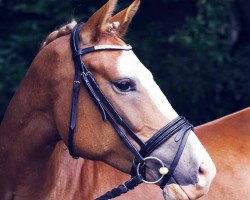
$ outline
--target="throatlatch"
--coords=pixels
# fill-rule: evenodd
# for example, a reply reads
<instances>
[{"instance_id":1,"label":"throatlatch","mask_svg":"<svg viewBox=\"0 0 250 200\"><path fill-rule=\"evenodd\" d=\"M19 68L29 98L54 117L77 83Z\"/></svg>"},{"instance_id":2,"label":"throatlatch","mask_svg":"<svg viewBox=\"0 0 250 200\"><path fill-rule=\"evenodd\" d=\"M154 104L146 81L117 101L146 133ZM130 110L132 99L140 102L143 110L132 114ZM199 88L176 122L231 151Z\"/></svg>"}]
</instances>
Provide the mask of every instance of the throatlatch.
<instances>
[{"instance_id":1,"label":"throatlatch","mask_svg":"<svg viewBox=\"0 0 250 200\"><path fill-rule=\"evenodd\" d=\"M172 177L183 151L187 141L189 133L193 126L183 117L178 117L165 126L160 130L151 138L145 143L141 141L133 131L129 127L119 114L117 112L99 87L91 73L86 67L81 58L83 55L96 51L101 51L105 50L114 51L129 51L133 48L129 45L122 46L112 45L101 45L93 46L82 49L80 47L79 33L84 23L79 23L73 28L71 35L71 43L72 55L75 67L75 75L73 85L73 90L71 114L69 131L68 146L70 155L75 159L79 158L74 149L74 134L76 125L77 111L78 98L80 87L80 82L82 81L99 110L104 121L108 120L124 143L135 156L131 172L132 178L128 181L122 184L96 199L99 200L104 200L114 198L132 189L143 182L148 183L160 183L161 188L164 188L168 181ZM172 162L168 170L164 163L158 158L150 156L151 153L167 140L177 133L182 135L181 136L178 149ZM161 175L159 179L151 182L146 179L145 174L146 162L144 161L150 161L159 162ZM141 147L140 151L131 143L127 136L127 134ZM122 131L121 126L126 132Z\"/></svg>"}]
</instances>

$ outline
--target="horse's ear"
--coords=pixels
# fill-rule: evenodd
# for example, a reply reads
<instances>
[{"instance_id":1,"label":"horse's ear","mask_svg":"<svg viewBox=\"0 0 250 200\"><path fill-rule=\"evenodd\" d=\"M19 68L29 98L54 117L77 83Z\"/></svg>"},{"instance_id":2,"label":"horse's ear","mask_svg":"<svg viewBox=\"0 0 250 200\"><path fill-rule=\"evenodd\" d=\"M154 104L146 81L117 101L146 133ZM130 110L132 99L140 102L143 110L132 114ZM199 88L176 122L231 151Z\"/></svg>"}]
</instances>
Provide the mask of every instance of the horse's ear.
<instances>
[{"instance_id":1,"label":"horse's ear","mask_svg":"<svg viewBox=\"0 0 250 200\"><path fill-rule=\"evenodd\" d=\"M108 29L108 25L114 9L116 9L115 8L117 1L118 0L110 0L91 16L85 24L80 32L80 37L83 42L86 43L92 42L96 40L100 34L104 32Z\"/></svg>"},{"instance_id":2,"label":"horse's ear","mask_svg":"<svg viewBox=\"0 0 250 200\"><path fill-rule=\"evenodd\" d=\"M118 24L119 22L119 26L117 25L116 32L119 37L123 37L125 34L127 30L129 25L138 9L138 8L140 4L140 0L134 0L134 2L127 8L118 13L114 16L111 18L111 22L114 24Z\"/></svg>"}]
</instances>

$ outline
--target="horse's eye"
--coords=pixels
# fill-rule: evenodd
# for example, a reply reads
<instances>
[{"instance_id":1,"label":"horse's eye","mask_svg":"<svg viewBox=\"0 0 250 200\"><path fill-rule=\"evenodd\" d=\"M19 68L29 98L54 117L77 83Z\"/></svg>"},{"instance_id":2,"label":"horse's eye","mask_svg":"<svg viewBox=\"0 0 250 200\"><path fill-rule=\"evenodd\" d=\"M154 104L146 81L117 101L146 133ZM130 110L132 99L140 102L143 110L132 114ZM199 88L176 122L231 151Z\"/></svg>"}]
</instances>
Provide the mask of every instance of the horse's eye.
<instances>
[{"instance_id":1,"label":"horse's eye","mask_svg":"<svg viewBox=\"0 0 250 200\"><path fill-rule=\"evenodd\" d=\"M114 85L119 91L124 92L128 92L134 90L134 86L131 80L129 79L123 79L118 81L113 83Z\"/></svg>"}]
</instances>

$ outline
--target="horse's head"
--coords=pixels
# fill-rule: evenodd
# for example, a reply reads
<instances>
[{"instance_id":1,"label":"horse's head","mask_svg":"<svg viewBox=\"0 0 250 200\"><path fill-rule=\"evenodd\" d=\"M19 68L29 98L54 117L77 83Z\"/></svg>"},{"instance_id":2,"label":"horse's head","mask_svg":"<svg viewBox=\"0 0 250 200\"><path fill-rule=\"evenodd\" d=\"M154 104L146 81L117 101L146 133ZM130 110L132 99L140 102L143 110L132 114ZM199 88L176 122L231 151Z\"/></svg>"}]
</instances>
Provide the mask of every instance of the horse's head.
<instances>
[{"instance_id":1,"label":"horse's head","mask_svg":"<svg viewBox=\"0 0 250 200\"><path fill-rule=\"evenodd\" d=\"M133 132L144 142L148 141L155 133L178 116L154 80L152 75L148 69L143 65L132 51L116 50L109 51L104 50L87 54L81 57L82 60L91 72L102 91ZM101 160L129 174L133 160L133 155L120 139L109 122L103 122L99 112L85 88L82 85L78 101L77 122L74 137L74 148L76 153L82 157L97 160ZM206 193L215 174L215 168L213 163L206 151L193 132L191 131L178 164L171 179L168 182L165 188L165 195L171 199L186 199L187 195L191 199L195 199ZM68 36L57 40L46 47L53 62L58 62L52 67L58 71L54 73L52 86L54 93L54 111L55 119L60 136L67 145L68 139L68 127L70 116L72 89L72 85L74 74L74 64L72 60ZM125 33L129 24L139 5L139 0L135 0L128 8L113 16L112 15L115 6L116 0L111 0L94 14L81 29L79 35L81 48L97 45L113 45L124 46L125 44L121 38ZM171 164L179 146L180 134L176 133L163 143L156 148L150 155L158 158L163 161L168 168ZM160 175L156 166L152 166L146 169L146 174L147 180L153 180L159 178ZM130 140L139 151L140 147L128 136ZM147 165L154 165L154 162Z\"/></svg>"}]
</instances>

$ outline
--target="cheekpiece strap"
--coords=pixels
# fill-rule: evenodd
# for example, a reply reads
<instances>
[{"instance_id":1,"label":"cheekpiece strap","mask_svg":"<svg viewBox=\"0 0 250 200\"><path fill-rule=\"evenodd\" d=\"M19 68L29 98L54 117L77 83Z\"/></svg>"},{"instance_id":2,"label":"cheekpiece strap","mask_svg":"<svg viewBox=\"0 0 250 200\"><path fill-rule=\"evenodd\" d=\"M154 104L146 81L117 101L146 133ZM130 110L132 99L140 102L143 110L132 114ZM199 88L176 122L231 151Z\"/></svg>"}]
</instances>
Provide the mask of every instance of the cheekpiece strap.
<instances>
[{"instance_id":1,"label":"cheekpiece strap","mask_svg":"<svg viewBox=\"0 0 250 200\"><path fill-rule=\"evenodd\" d=\"M81 61L74 59L75 72L73 86L72 103L70 120L68 142L68 147L70 155L75 159L77 159L80 157L75 153L74 146L74 136L76 124L77 116L77 111L78 99L80 87L80 79L81 75L79 67ZM79 25L74 27L71 34L71 46L72 52L74 52L78 51L79 39L77 33L79 33L80 29L81 28L83 24L79 24Z\"/></svg>"}]
</instances>

